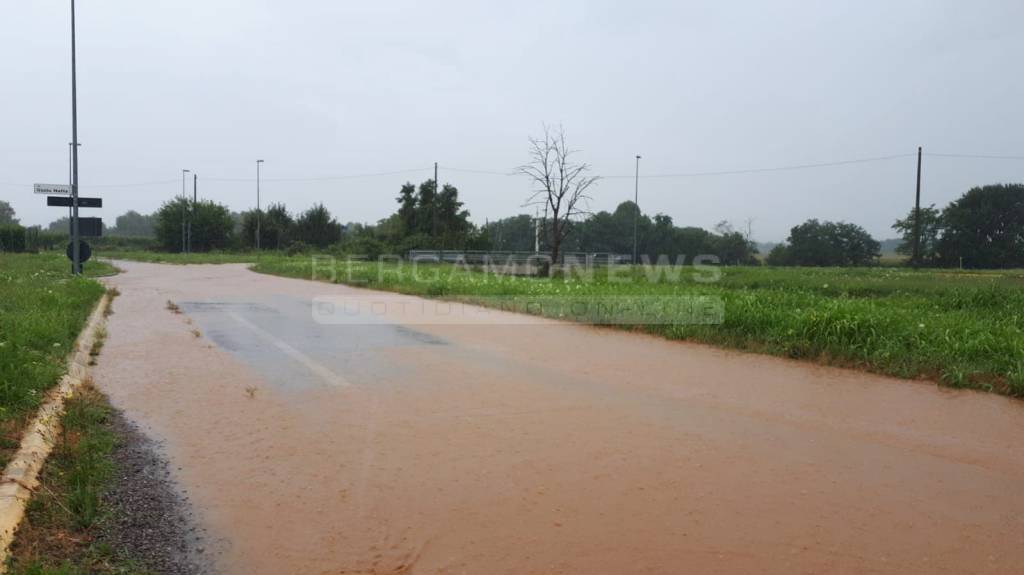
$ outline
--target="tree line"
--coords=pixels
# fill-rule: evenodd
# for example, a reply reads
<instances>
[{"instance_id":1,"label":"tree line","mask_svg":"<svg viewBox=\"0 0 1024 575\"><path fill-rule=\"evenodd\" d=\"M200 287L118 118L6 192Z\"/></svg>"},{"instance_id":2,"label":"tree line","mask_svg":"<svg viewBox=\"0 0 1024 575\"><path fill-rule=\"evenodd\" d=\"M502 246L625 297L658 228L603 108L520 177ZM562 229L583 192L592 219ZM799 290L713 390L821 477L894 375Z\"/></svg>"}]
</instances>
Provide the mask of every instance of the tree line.
<instances>
[{"instance_id":1,"label":"tree line","mask_svg":"<svg viewBox=\"0 0 1024 575\"><path fill-rule=\"evenodd\" d=\"M258 219L261 248L297 252L315 248L376 257L383 254L404 254L413 249L484 250L532 252L539 236L540 249L549 254L553 246L553 219L522 214L474 226L453 185L426 181L416 185L406 182L397 193L395 213L375 224L341 224L322 203L294 215L282 204L272 204L264 210L235 213L223 205L208 201L170 200L149 216L130 211L116 218L115 225L104 232L112 238L152 237L159 250L181 251L183 219L192 219L192 250L254 249ZM560 252L632 254L635 219L640 259L689 263L697 255L715 255L725 265L767 264L781 266L865 266L879 262L880 243L857 224L811 219L792 228L786 242L776 246L767 254L759 254L748 233L737 231L727 222L720 222L713 230L677 225L668 214L641 214L635 203L626 201L611 212L601 211L564 221L558 233ZM920 228L918 264L933 267L998 268L1024 267L1024 184L997 184L973 188L941 210L932 205L909 213L892 226L902 238L897 253L913 258L918 215ZM67 217L49 224L56 241L40 239L46 230L21 227L11 205L0 200L0 250L19 251L36 246L54 248L67 238Z\"/></svg>"},{"instance_id":2,"label":"tree line","mask_svg":"<svg viewBox=\"0 0 1024 575\"><path fill-rule=\"evenodd\" d=\"M158 246L165 251L174 252L182 251L184 226L191 223L191 249L198 252L235 249L254 249L258 244L261 249L302 251L310 247L325 248L341 241L343 227L322 204L317 204L294 216L286 208L284 204L272 204L266 209L245 211L239 214L232 213L226 206L208 200L192 201L182 197L163 203L154 215L154 234Z\"/></svg>"},{"instance_id":3,"label":"tree line","mask_svg":"<svg viewBox=\"0 0 1024 575\"><path fill-rule=\"evenodd\" d=\"M663 214L637 216L637 205L631 201L621 202L613 212L599 211L584 219L572 223L562 242L561 248L564 252L601 253L633 255L634 218L637 224L638 254L641 261L658 262L691 263L696 256L712 255L725 265L749 265L758 263L756 244L745 234L735 230L727 221L720 222L713 231L691 226L677 227L670 216ZM483 229L488 245L498 251L533 251L540 230L540 251L549 252L550 238L543 233L543 223L538 231L537 221L534 217L525 214L486 223Z\"/></svg>"},{"instance_id":4,"label":"tree line","mask_svg":"<svg viewBox=\"0 0 1024 575\"><path fill-rule=\"evenodd\" d=\"M920 244L917 264L936 267L996 268L1024 268L1024 184L997 184L973 188L941 210L932 205L921 209L917 215L913 209L905 218L896 221L893 228L902 234L902 242L896 252L914 258L915 230L920 225Z\"/></svg>"}]
</instances>

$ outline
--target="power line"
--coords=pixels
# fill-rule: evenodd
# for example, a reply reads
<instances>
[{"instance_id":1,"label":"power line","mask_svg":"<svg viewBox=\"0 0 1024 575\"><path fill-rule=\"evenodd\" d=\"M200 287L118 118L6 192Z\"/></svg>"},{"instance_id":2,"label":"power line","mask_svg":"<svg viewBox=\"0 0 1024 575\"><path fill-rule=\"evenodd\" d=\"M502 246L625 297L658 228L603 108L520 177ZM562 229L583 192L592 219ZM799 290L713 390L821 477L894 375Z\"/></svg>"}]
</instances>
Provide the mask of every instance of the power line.
<instances>
[{"instance_id":1,"label":"power line","mask_svg":"<svg viewBox=\"0 0 1024 575\"><path fill-rule=\"evenodd\" d=\"M148 182L104 184L96 184L82 185L83 188L116 188L139 187L143 187L160 185L175 184L179 181L176 178L171 180L153 181Z\"/></svg>"},{"instance_id":2,"label":"power line","mask_svg":"<svg viewBox=\"0 0 1024 575\"><path fill-rule=\"evenodd\" d=\"M380 172L331 176L296 178L261 178L265 182L312 182L341 180L384 176L423 172L432 168L414 168L408 169ZM254 181L254 178L205 178L209 181L232 182L249 182Z\"/></svg>"},{"instance_id":3,"label":"power line","mask_svg":"<svg viewBox=\"0 0 1024 575\"><path fill-rule=\"evenodd\" d=\"M292 178L261 178L265 182L312 182L342 180L385 176L428 171L430 168L416 168L383 172L354 174L318 177ZM176 184L178 179L128 183L118 183L82 185L83 188L119 188L142 187L161 185ZM226 182L253 182L255 178L212 178L206 178L207 181ZM32 187L33 184L6 182L0 182L0 186L21 187Z\"/></svg>"},{"instance_id":4,"label":"power line","mask_svg":"<svg viewBox=\"0 0 1024 575\"><path fill-rule=\"evenodd\" d=\"M903 158L914 157L912 153L884 156L827 162L781 166L719 171L713 171L667 174L653 174L640 177L653 178L700 177L748 174L813 169L868 163L888 161ZM634 178L633 174L627 175L603 176L607 178Z\"/></svg>"},{"instance_id":5,"label":"power line","mask_svg":"<svg viewBox=\"0 0 1024 575\"><path fill-rule=\"evenodd\" d=\"M114 188L137 187L141 187L161 185L176 184L179 180L173 179L171 180L151 181L147 182L125 183L103 184L81 184L79 188ZM35 184L8 182L0 182L0 186L15 187L31 187Z\"/></svg>"},{"instance_id":6,"label":"power line","mask_svg":"<svg viewBox=\"0 0 1024 575\"><path fill-rule=\"evenodd\" d=\"M518 176L523 174L514 171L510 172L504 171L480 169L475 169L459 168L444 166L446 170L469 173L473 173L504 176Z\"/></svg>"},{"instance_id":7,"label":"power line","mask_svg":"<svg viewBox=\"0 0 1024 575\"><path fill-rule=\"evenodd\" d=\"M640 179L661 178L677 178L734 175L822 168L865 163L886 161L903 158L912 157L916 154L909 153L875 157L818 163L731 170L640 175ZM504 172L496 170L477 170L447 167L446 169L456 171L507 176L522 176L523 174L516 172ZM627 174L625 175L609 175L601 176L602 179L625 178L636 178L635 174Z\"/></svg>"},{"instance_id":8,"label":"power line","mask_svg":"<svg viewBox=\"0 0 1024 575\"><path fill-rule=\"evenodd\" d=\"M977 154L963 154L941 153L924 153L925 156L950 158L973 159L1007 160L1020 161L1024 161L1024 156L989 155Z\"/></svg>"},{"instance_id":9,"label":"power line","mask_svg":"<svg viewBox=\"0 0 1024 575\"><path fill-rule=\"evenodd\" d=\"M913 157L915 153L907 153L825 162L742 169L654 174L641 175L640 179L708 177L805 170L888 161ZM263 178L263 181L287 183L341 181L342 180L377 177L425 172L429 172L432 168L426 167L378 172L314 177L272 178ZM1018 161L1024 161L1024 156L953 153L924 153L929 157L967 159ZM176 184L176 179L144 182L96 184L82 185L81 187L90 189L143 187ZM444 169L456 172L507 177L519 177L525 175L517 171L450 167ZM253 182L254 178L206 178L210 181L221 182ZM0 182L0 186L11 187L32 187L30 183ZM604 179L635 178L635 174L600 176Z\"/></svg>"}]
</instances>

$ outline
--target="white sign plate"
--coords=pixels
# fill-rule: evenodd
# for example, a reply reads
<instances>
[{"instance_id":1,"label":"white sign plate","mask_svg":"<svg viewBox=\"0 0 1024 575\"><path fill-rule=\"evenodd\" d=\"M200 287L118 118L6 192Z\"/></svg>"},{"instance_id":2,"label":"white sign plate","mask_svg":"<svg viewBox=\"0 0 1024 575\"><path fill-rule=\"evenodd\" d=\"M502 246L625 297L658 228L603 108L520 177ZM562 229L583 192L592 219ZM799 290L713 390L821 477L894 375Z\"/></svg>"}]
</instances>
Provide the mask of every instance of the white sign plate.
<instances>
[{"instance_id":1,"label":"white sign plate","mask_svg":"<svg viewBox=\"0 0 1024 575\"><path fill-rule=\"evenodd\" d=\"M35 194L60 195L71 195L71 186L66 184L41 184L37 183L33 186Z\"/></svg>"}]
</instances>

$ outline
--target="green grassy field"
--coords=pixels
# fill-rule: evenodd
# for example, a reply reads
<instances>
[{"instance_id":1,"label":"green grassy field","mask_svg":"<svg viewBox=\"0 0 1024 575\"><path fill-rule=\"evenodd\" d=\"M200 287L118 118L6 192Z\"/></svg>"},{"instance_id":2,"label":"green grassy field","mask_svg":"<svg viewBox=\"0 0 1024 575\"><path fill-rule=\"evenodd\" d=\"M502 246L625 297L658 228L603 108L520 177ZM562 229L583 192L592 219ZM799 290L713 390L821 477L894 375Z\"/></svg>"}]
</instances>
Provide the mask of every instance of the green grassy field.
<instances>
[{"instance_id":1,"label":"green grassy field","mask_svg":"<svg viewBox=\"0 0 1024 575\"><path fill-rule=\"evenodd\" d=\"M104 287L93 279L70 277L68 260L60 253L42 254L0 254L0 423L4 430L5 442L9 443L21 428L20 421L25 415L33 413L45 394L65 372L67 355L86 320L104 291ZM108 275L116 271L109 264L91 261L84 266L87 276Z\"/></svg>"},{"instance_id":2,"label":"green grassy field","mask_svg":"<svg viewBox=\"0 0 1024 575\"><path fill-rule=\"evenodd\" d=\"M698 341L721 346L857 368L908 378L929 378L954 387L972 387L1024 398L1024 271L971 272L893 268L775 268L755 267L723 268L720 280L708 283L697 281L690 267L677 277L665 276L664 268L648 274L626 269L587 278L532 278L490 275L447 265L419 265L414 271L411 265L338 262L333 281L410 294L489 304L533 298L565 299L565 306L545 307L540 313L557 317L574 303L602 297L643 300L651 297L712 296L724 302L724 321L717 325L695 325L664 318L662 322L631 327L673 339ZM253 268L258 272L313 279L313 258L273 256L261 259ZM331 278L323 259L318 263L317 279Z\"/></svg>"}]
</instances>

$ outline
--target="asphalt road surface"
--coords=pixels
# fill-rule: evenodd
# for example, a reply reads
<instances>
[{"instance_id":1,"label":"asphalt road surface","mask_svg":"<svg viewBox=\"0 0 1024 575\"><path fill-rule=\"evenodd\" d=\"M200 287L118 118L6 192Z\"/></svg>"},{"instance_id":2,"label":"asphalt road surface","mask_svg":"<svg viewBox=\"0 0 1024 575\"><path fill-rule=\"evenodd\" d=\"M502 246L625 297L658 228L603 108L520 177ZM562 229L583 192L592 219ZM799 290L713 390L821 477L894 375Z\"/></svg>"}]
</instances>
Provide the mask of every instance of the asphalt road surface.
<instances>
[{"instance_id":1,"label":"asphalt road surface","mask_svg":"<svg viewBox=\"0 0 1024 575\"><path fill-rule=\"evenodd\" d=\"M580 573L1021 573L1024 560L1024 404L1004 398L676 342L631 333L469 309L454 321L432 301L253 273L240 266L169 266L122 262L125 273L108 280L120 289L95 379L115 404L165 446L176 480L187 490L213 543L207 554L219 572L243 574L438 573L467 574ZM338 323L314 320L322 295L381 299L388 313L355 314Z\"/></svg>"}]
</instances>

